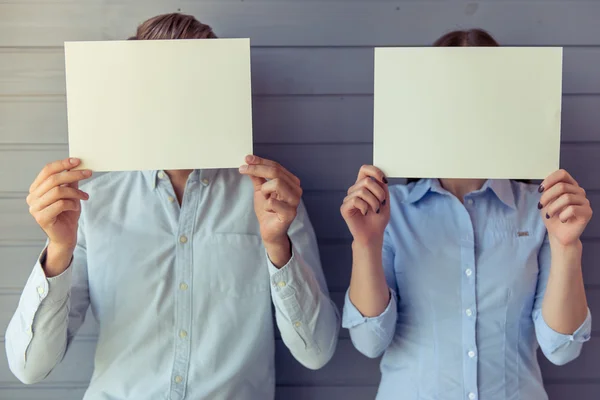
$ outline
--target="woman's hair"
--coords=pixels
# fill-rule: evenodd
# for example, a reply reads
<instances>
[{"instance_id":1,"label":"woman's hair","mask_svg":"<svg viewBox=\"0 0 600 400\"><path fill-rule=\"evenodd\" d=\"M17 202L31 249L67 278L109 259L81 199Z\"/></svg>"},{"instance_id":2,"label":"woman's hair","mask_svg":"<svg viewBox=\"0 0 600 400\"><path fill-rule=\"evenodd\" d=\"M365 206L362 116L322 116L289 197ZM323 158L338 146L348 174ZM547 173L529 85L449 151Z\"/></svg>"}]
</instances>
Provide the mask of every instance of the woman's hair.
<instances>
[{"instance_id":1,"label":"woman's hair","mask_svg":"<svg viewBox=\"0 0 600 400\"><path fill-rule=\"evenodd\" d=\"M156 16L149 19L138 26L135 36L129 38L129 40L160 40L183 39L202 39L217 38L210 26L202 23L193 16L179 13L170 13Z\"/></svg>"},{"instance_id":2,"label":"woman's hair","mask_svg":"<svg viewBox=\"0 0 600 400\"><path fill-rule=\"evenodd\" d=\"M499 43L486 31L482 29L471 29L467 30L458 30L447 33L436 40L433 44L434 47L498 47ZM407 183L416 182L421 178L407 178ZM518 181L527 183L531 183L531 180L516 180Z\"/></svg>"}]
</instances>

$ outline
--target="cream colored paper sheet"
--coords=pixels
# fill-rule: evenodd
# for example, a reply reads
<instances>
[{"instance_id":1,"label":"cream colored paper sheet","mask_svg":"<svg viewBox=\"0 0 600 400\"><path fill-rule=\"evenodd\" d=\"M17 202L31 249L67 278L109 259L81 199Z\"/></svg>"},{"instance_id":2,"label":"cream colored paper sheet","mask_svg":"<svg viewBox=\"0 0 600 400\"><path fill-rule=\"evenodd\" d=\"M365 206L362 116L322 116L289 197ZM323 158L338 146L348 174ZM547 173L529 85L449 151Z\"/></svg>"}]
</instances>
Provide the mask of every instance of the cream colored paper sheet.
<instances>
[{"instance_id":1,"label":"cream colored paper sheet","mask_svg":"<svg viewBox=\"0 0 600 400\"><path fill-rule=\"evenodd\" d=\"M484 178L544 178L559 167L562 70L562 48L379 48L375 49L374 128L374 164L391 177Z\"/></svg>"},{"instance_id":2,"label":"cream colored paper sheet","mask_svg":"<svg viewBox=\"0 0 600 400\"><path fill-rule=\"evenodd\" d=\"M69 145L70 156L82 158L82 167L98 171L214 168L233 168L243 164L245 155L252 153L252 138L250 48L249 39L208 39L194 40L79 42L65 42L65 52Z\"/></svg>"}]
</instances>

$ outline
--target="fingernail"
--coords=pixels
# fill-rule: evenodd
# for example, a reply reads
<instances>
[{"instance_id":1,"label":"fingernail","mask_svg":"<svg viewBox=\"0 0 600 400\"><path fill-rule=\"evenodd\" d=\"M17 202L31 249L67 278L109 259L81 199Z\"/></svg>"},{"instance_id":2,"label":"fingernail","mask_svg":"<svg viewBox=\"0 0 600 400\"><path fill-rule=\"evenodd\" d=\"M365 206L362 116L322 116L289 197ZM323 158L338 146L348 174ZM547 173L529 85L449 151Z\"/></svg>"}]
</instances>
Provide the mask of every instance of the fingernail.
<instances>
[{"instance_id":1,"label":"fingernail","mask_svg":"<svg viewBox=\"0 0 600 400\"><path fill-rule=\"evenodd\" d=\"M239 171L242 172L246 171L248 169L248 165L243 165L239 167Z\"/></svg>"},{"instance_id":2,"label":"fingernail","mask_svg":"<svg viewBox=\"0 0 600 400\"><path fill-rule=\"evenodd\" d=\"M88 194L84 192L83 194L85 199L89 199L89 194Z\"/></svg>"},{"instance_id":3,"label":"fingernail","mask_svg":"<svg viewBox=\"0 0 600 400\"><path fill-rule=\"evenodd\" d=\"M374 177L370 176L369 177L372 181L376 181L376 179Z\"/></svg>"},{"instance_id":4,"label":"fingernail","mask_svg":"<svg viewBox=\"0 0 600 400\"><path fill-rule=\"evenodd\" d=\"M382 179L383 183L388 184L388 181L386 177L384 176Z\"/></svg>"},{"instance_id":5,"label":"fingernail","mask_svg":"<svg viewBox=\"0 0 600 400\"><path fill-rule=\"evenodd\" d=\"M87 170L83 170L85 171L82 171L82 175L85 177L87 177L91 176L92 172L91 174L91 171Z\"/></svg>"},{"instance_id":6,"label":"fingernail","mask_svg":"<svg viewBox=\"0 0 600 400\"><path fill-rule=\"evenodd\" d=\"M378 208L376 212L378 215L380 212L380 208Z\"/></svg>"},{"instance_id":7,"label":"fingernail","mask_svg":"<svg viewBox=\"0 0 600 400\"><path fill-rule=\"evenodd\" d=\"M70 164L75 165L78 163L78 159L74 158L70 158L69 160Z\"/></svg>"},{"instance_id":8,"label":"fingernail","mask_svg":"<svg viewBox=\"0 0 600 400\"><path fill-rule=\"evenodd\" d=\"M385 205L387 201L385 198L382 202L382 205Z\"/></svg>"},{"instance_id":9,"label":"fingernail","mask_svg":"<svg viewBox=\"0 0 600 400\"><path fill-rule=\"evenodd\" d=\"M550 219L550 217L548 213L546 213L546 218L549 219Z\"/></svg>"},{"instance_id":10,"label":"fingernail","mask_svg":"<svg viewBox=\"0 0 600 400\"><path fill-rule=\"evenodd\" d=\"M368 214L368 210L367 210L364 215L366 216Z\"/></svg>"},{"instance_id":11,"label":"fingernail","mask_svg":"<svg viewBox=\"0 0 600 400\"><path fill-rule=\"evenodd\" d=\"M255 161L255 157L252 155L248 155L246 158L248 162L253 162Z\"/></svg>"},{"instance_id":12,"label":"fingernail","mask_svg":"<svg viewBox=\"0 0 600 400\"><path fill-rule=\"evenodd\" d=\"M540 211L543 207L543 206L539 201L537 206Z\"/></svg>"},{"instance_id":13,"label":"fingernail","mask_svg":"<svg viewBox=\"0 0 600 400\"><path fill-rule=\"evenodd\" d=\"M543 185L540 185L538 188L538 192L541 193L545 190L543 189L545 189Z\"/></svg>"}]
</instances>

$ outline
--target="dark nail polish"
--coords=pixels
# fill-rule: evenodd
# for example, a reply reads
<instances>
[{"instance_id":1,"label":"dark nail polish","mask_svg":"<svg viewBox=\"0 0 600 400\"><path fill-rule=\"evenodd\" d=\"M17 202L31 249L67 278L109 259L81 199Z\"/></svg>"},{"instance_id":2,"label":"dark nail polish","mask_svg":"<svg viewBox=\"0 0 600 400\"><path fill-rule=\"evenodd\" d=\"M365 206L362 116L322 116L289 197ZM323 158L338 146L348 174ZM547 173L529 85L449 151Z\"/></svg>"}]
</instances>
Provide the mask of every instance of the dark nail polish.
<instances>
[{"instance_id":1,"label":"dark nail polish","mask_svg":"<svg viewBox=\"0 0 600 400\"><path fill-rule=\"evenodd\" d=\"M541 193L545 190L543 189L545 189L543 185L540 185L538 188L538 192Z\"/></svg>"},{"instance_id":2,"label":"dark nail polish","mask_svg":"<svg viewBox=\"0 0 600 400\"><path fill-rule=\"evenodd\" d=\"M380 212L380 208L378 208L376 212L378 215Z\"/></svg>"},{"instance_id":3,"label":"dark nail polish","mask_svg":"<svg viewBox=\"0 0 600 400\"><path fill-rule=\"evenodd\" d=\"M546 213L546 218L549 219L550 219L550 217L548 213Z\"/></svg>"},{"instance_id":4,"label":"dark nail polish","mask_svg":"<svg viewBox=\"0 0 600 400\"><path fill-rule=\"evenodd\" d=\"M540 211L543 207L543 205L539 202L537 206Z\"/></svg>"},{"instance_id":5,"label":"dark nail polish","mask_svg":"<svg viewBox=\"0 0 600 400\"><path fill-rule=\"evenodd\" d=\"M385 205L387 201L385 198L382 202L382 205Z\"/></svg>"},{"instance_id":6,"label":"dark nail polish","mask_svg":"<svg viewBox=\"0 0 600 400\"><path fill-rule=\"evenodd\" d=\"M382 179L382 180L384 184L388 184L388 181L386 177L384 176Z\"/></svg>"}]
</instances>

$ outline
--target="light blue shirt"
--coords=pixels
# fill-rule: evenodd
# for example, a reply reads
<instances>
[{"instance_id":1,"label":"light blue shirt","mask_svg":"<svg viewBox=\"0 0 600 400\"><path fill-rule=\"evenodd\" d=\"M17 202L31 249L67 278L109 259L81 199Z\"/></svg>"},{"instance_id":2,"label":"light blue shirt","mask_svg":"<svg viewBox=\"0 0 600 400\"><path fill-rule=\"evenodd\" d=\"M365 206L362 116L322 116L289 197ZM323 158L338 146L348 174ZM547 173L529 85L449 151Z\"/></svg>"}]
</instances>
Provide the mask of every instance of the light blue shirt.
<instances>
[{"instance_id":1,"label":"light blue shirt","mask_svg":"<svg viewBox=\"0 0 600 400\"><path fill-rule=\"evenodd\" d=\"M552 330L543 319L541 308L551 264L547 232L537 207L539 196L536 186L505 180L489 180L481 190L466 195L464 205L440 185L439 180L425 179L414 184L390 186L391 219L384 234L383 263L386 279L392 294L388 308L375 318L364 318L346 296L343 325L349 329L354 346L368 357L376 357L385 352L381 364L382 377L377 397L382 400L497 399L547 399L536 355L538 344L548 359L555 364L565 364L578 356L591 331L591 317L589 313L585 323L572 335L563 335Z\"/></svg>"},{"instance_id":2,"label":"light blue shirt","mask_svg":"<svg viewBox=\"0 0 600 400\"><path fill-rule=\"evenodd\" d=\"M315 235L303 205L289 231L294 253L288 264L279 270L271 264L263 247L253 206L253 187L250 179L233 170L201 170L190 174L180 208L169 178L164 172L134 172L105 174L82 187L90 194L90 200L83 202L76 251L71 265L63 274L47 280L39 262L34 268L6 334L6 347L11 370L21 380L28 383L43 380L61 359L83 321L89 306L100 325L93 374L84 400L167 399L253 400L273 399L275 384L274 358L275 344L273 309L282 340L299 362L311 369L321 368L332 357L337 341L339 318L337 310L329 297L320 263Z\"/></svg>"}]
</instances>

